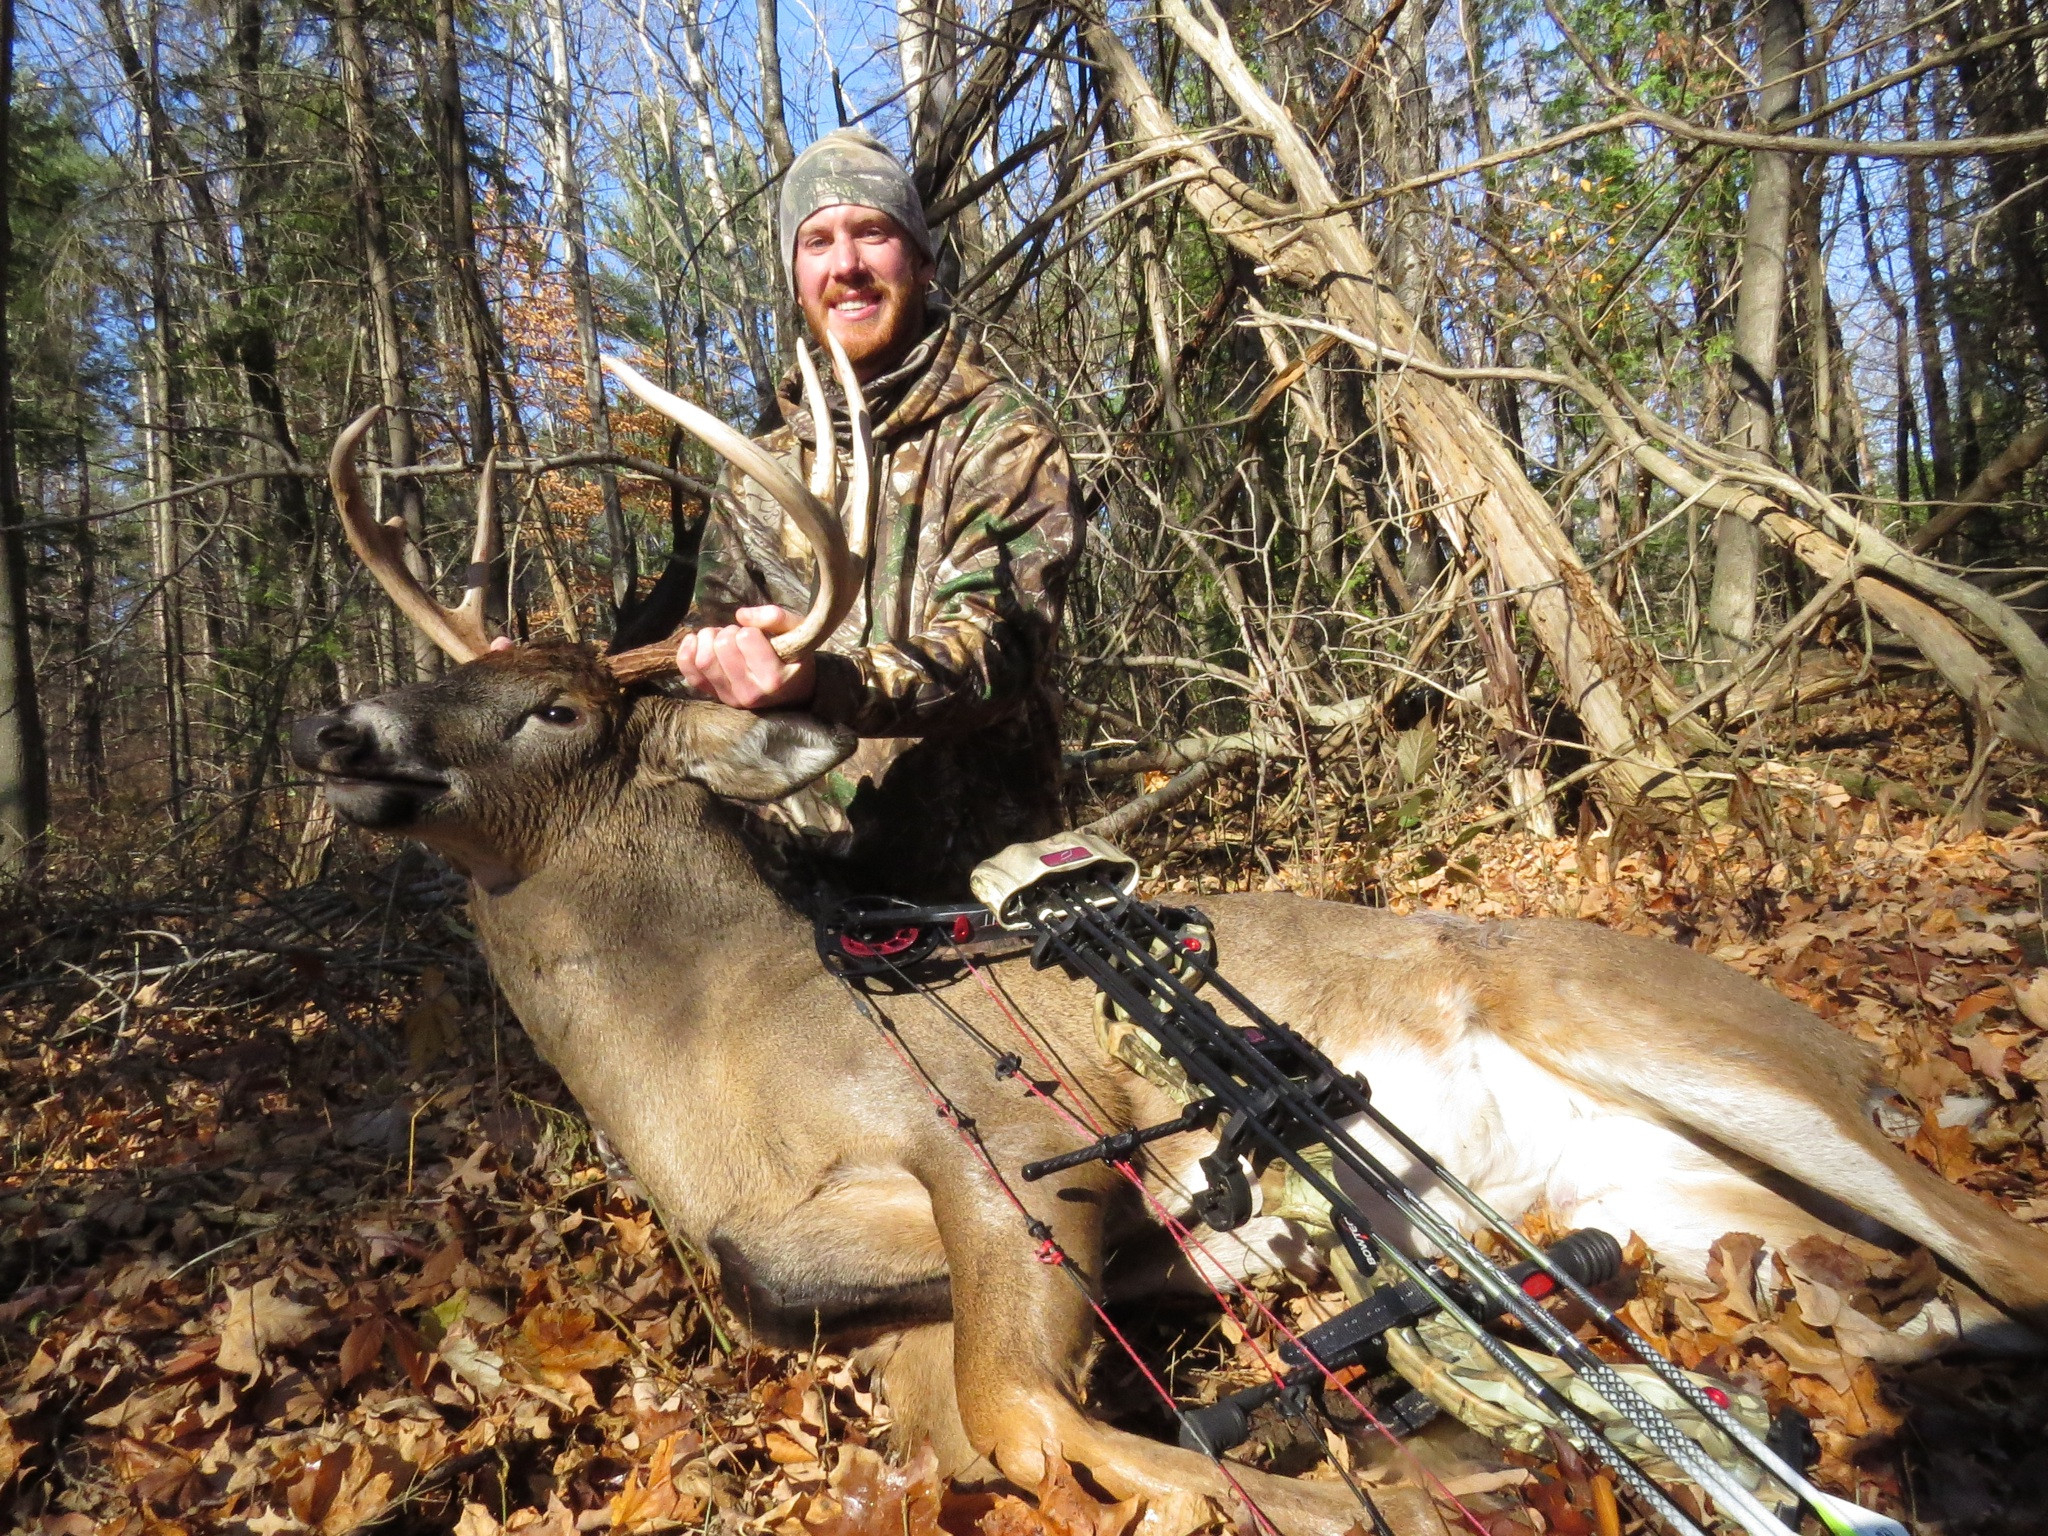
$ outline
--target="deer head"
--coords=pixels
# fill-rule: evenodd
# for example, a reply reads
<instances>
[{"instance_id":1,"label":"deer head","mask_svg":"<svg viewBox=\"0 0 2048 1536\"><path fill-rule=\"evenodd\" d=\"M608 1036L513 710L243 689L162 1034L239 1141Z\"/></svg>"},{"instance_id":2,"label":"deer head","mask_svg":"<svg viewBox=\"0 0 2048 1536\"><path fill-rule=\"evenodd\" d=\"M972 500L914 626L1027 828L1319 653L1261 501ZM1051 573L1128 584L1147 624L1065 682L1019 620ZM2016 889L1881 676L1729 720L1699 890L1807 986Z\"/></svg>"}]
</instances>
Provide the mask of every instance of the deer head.
<instances>
[{"instance_id":1,"label":"deer head","mask_svg":"<svg viewBox=\"0 0 2048 1536\"><path fill-rule=\"evenodd\" d=\"M754 801L779 798L828 770L853 748L851 735L797 714L760 715L711 702L667 697L647 686L675 669L670 640L602 657L587 647L547 642L495 650L484 617L484 589L497 544L493 503L494 456L486 458L465 597L452 609L440 604L405 565L402 523L379 523L367 508L354 462L357 447L382 407L364 413L340 435L330 456L330 479L350 544L400 610L460 665L440 677L296 723L291 748L298 765L319 776L338 815L368 829L416 837L436 847L489 889L518 880L596 808L632 783L688 783L711 795ZM771 642L786 661L813 649L843 618L857 590L860 566L832 506L838 472L824 394L806 356L801 366L821 450L807 486L736 430L609 358L606 365L627 387L765 488L810 542L817 556L818 587L803 623ZM864 545L870 479L865 415L851 365L835 341L832 358L852 413L853 445L843 513Z\"/></svg>"}]
</instances>

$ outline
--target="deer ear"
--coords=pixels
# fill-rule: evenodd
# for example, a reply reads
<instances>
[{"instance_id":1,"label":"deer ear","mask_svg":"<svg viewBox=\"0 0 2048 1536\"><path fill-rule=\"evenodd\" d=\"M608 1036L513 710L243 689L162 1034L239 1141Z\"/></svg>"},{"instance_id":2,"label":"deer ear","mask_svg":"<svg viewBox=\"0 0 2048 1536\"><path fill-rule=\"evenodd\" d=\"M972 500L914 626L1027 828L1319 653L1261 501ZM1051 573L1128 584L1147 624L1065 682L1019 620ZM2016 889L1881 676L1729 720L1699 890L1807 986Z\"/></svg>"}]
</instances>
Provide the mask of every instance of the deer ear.
<instances>
[{"instance_id":1,"label":"deer ear","mask_svg":"<svg viewBox=\"0 0 2048 1536\"><path fill-rule=\"evenodd\" d=\"M755 713L710 702L648 699L639 706L642 768L697 780L721 796L748 801L774 801L810 783L849 756L857 743L852 733L800 713Z\"/></svg>"}]
</instances>

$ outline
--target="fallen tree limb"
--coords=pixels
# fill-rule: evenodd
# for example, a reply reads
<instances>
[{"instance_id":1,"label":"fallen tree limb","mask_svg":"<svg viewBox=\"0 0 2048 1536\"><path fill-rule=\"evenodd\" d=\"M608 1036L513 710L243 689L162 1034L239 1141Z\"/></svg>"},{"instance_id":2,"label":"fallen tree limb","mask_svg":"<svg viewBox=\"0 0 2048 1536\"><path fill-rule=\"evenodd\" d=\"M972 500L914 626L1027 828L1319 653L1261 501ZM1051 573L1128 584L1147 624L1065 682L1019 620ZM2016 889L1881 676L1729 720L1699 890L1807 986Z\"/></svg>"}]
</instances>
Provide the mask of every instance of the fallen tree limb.
<instances>
[{"instance_id":1,"label":"fallen tree limb","mask_svg":"<svg viewBox=\"0 0 2048 1536\"><path fill-rule=\"evenodd\" d=\"M1874 802L1879 800L1930 816L1954 816L1962 809L1960 805L1924 795L1911 786L1850 770L1816 769L1828 781L1838 784L1854 798ZM2027 818L2009 813L1986 810L1983 814L1984 829L1995 834L2003 834L2027 823Z\"/></svg>"},{"instance_id":2,"label":"fallen tree limb","mask_svg":"<svg viewBox=\"0 0 2048 1536\"><path fill-rule=\"evenodd\" d=\"M1421 370L1403 370L1378 382L1379 413L1391 436L1420 466L1443 505L1460 509L1450 537L1462 546L1465 525L1487 545L1504 583L1523 591L1519 604L1593 745L1600 750L1602 784L1621 797L1684 795L1683 771L1658 717L1656 701L1677 691L1603 600L1558 522L1474 400ZM1216 234L1259 264L1264 275L1319 297L1331 318L1377 347L1434 360L1434 348L1380 277L1377 260L1352 220L1331 214L1339 199L1300 127L1246 68L1225 31L1199 20L1183 0L1163 0L1162 15L1272 147L1297 196L1290 231L1271 226L1271 200L1254 195L1168 113L1136 61L1104 22L1089 25L1087 39L1106 86L1126 112L1141 150L1169 147L1175 166L1207 173L1184 188L1188 202ZM1695 725L1686 745L1708 745L1712 734Z\"/></svg>"},{"instance_id":3,"label":"fallen tree limb","mask_svg":"<svg viewBox=\"0 0 2048 1536\"><path fill-rule=\"evenodd\" d=\"M1189 766L1165 784L1138 796L1123 806L1084 825L1082 830L1111 840L1128 832L1150 817L1185 801L1225 772L1254 759L1255 753L1233 750L1210 756Z\"/></svg>"},{"instance_id":4,"label":"fallen tree limb","mask_svg":"<svg viewBox=\"0 0 2048 1536\"><path fill-rule=\"evenodd\" d=\"M2037 757L2048 758L2048 665L2035 670L2035 652L2048 662L2048 650L2013 610L1965 582L1951 577L1835 508L1853 541L1849 548L1818 527L1790 514L1757 490L1738 483L1713 484L1657 448L1622 420L1612 401L1587 387L1580 392L1596 407L1610 436L1630 452L1635 462L1670 489L1713 510L1730 512L1754 524L1827 583L1852 583L1858 598L1919 650L1950 687L2000 735ZM1987 604L2012 622L1998 624L1999 638L2014 624L2025 630L2024 642L2008 647L2024 675L2015 679L1996 670L1955 620L1895 583L1907 582L1949 597L1960 587L1968 612ZM1791 482L1792 489L1812 495L1810 489Z\"/></svg>"}]
</instances>

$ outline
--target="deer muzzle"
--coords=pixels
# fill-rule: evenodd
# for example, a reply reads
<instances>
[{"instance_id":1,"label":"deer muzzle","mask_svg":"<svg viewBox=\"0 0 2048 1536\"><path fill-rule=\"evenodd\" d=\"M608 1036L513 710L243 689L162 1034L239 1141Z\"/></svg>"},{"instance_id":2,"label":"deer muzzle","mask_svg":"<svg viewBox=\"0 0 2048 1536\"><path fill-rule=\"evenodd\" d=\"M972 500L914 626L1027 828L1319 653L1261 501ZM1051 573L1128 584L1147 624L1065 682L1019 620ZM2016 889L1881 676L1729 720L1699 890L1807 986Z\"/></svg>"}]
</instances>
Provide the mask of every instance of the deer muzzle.
<instances>
[{"instance_id":1,"label":"deer muzzle","mask_svg":"<svg viewBox=\"0 0 2048 1536\"><path fill-rule=\"evenodd\" d=\"M449 778L434 765L420 761L408 748L391 714L372 701L301 719L293 727L290 752L298 766L318 777L337 815L362 827L387 830L406 826L449 790Z\"/></svg>"}]
</instances>

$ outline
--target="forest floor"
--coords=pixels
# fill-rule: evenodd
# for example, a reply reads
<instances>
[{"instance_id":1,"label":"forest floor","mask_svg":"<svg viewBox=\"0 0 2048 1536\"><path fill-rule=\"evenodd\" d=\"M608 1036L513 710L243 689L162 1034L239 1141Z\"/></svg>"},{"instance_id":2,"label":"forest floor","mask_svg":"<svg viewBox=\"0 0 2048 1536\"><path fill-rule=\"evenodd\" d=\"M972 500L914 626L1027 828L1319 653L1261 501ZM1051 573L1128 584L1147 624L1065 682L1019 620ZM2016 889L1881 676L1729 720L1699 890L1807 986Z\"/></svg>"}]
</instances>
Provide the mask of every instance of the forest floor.
<instances>
[{"instance_id":1,"label":"forest floor","mask_svg":"<svg viewBox=\"0 0 2048 1536\"><path fill-rule=\"evenodd\" d=\"M413 854L297 891L177 896L115 889L105 875L45 894L0 982L0 1484L0 1527L69 1536L97 1533L428 1531L545 1536L697 1527L809 1536L1120 1536L1133 1516L1058 1472L1030 1498L960 1494L878 1454L887 1414L845 1358L738 1344L698 1262L668 1241L628 1179L609 1176L575 1107L496 1000L471 951L456 884ZM1251 883L1479 916L1567 915L1689 944L1793 997L1879 1051L1899 1094L1879 1118L1910 1154L2024 1221L2048 1224L2041 1099L2048 1093L2048 997L2041 889L2048 839L2026 780L2002 785L1988 832L1937 815L1965 767L1952 714L1908 693L1808 720L1798 746L1742 786L1740 818L1715 830L1628 828L1543 839L1505 828L1425 849L1381 823L1329 822L1314 855L1252 858L1245 810L1225 799L1153 830L1147 868L1160 895ZM1642 1265L1627 1315L1678 1359L1809 1414L1819 1440L1818 1480L1931 1533L2037 1533L2048 1498L2048 1375L2031 1362L1963 1355L1917 1365L1885 1365L1887 1331L1942 1303L1933 1263L1858 1245L1757 1266L1754 1242L1731 1233L1705 1293ZM1502 1457L1469 1433L1429 1430L1415 1450L1299 1439L1268 1423L1246 1454L1302 1476L1334 1477L1336 1455L1370 1486L1432 1478L1491 1533L1596 1531L1595 1490L1573 1457ZM1180 1396L1199 1400L1246 1383L1263 1329L1211 1313L1125 1319ZM1101 1411L1158 1430L1134 1371L1106 1359L1094 1389ZM1337 1302L1282 1284L1263 1299L1297 1319Z\"/></svg>"}]
</instances>

